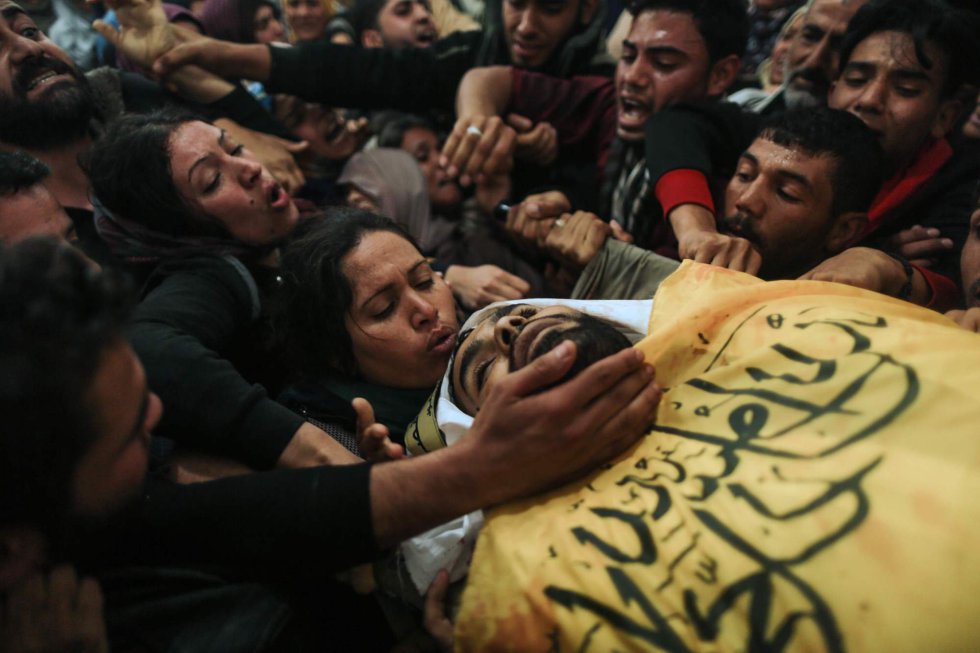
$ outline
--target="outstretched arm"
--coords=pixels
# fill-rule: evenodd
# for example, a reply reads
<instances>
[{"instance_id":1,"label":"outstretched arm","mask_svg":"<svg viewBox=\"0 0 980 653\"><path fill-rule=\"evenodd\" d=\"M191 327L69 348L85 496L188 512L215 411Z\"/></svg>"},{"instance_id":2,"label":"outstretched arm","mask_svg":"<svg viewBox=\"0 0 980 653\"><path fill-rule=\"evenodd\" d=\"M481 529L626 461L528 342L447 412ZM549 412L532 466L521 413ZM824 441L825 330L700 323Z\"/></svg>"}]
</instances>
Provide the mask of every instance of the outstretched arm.
<instances>
[{"instance_id":1,"label":"outstretched arm","mask_svg":"<svg viewBox=\"0 0 980 653\"><path fill-rule=\"evenodd\" d=\"M132 61L148 70L159 56L175 47L189 32L176 29L167 19L160 0L109 0L107 4L116 11L121 26L119 30L101 20L94 21L94 28ZM177 94L190 101L205 104L213 102L225 96L234 90L234 86L229 82L196 66L184 67L169 79L169 85Z\"/></svg>"}]
</instances>

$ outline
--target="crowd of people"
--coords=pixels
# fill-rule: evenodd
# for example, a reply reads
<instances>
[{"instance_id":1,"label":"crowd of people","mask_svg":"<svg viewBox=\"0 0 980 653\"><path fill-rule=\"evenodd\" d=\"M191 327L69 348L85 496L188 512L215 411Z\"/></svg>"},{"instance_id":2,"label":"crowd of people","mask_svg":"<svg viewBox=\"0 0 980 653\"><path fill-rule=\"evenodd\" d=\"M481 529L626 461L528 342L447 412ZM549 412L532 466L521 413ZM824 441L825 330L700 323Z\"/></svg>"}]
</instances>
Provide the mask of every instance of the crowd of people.
<instances>
[{"instance_id":1,"label":"crowd of people","mask_svg":"<svg viewBox=\"0 0 980 653\"><path fill-rule=\"evenodd\" d=\"M930 0L596 0L174 0L106 0L98 7L84 58L44 35L26 6L0 0L0 404L8 422L0 437L0 646L5 651L285 651L450 650L453 645L449 575L442 571L428 587L406 588L399 543L475 511L554 488L608 462L647 434L662 395L652 362L629 346L641 336L567 307L566 300L649 300L686 259L775 281L800 279L850 285L942 313L968 331L980 330L980 16L970 1ZM413 424L441 393L473 419L464 437L447 447L413 446Z\"/></svg>"}]
</instances>

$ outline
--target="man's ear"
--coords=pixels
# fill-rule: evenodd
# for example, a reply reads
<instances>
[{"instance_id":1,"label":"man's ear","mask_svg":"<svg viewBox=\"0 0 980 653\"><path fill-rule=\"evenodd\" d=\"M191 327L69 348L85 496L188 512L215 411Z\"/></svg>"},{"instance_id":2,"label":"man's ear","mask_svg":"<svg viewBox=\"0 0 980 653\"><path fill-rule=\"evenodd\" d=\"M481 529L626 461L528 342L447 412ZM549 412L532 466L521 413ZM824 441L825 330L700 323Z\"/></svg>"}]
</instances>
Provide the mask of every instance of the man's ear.
<instances>
[{"instance_id":1,"label":"man's ear","mask_svg":"<svg viewBox=\"0 0 980 653\"><path fill-rule=\"evenodd\" d=\"M47 555L46 539L37 529L24 525L0 526L0 594L25 578L37 572L43 565Z\"/></svg>"},{"instance_id":2,"label":"man's ear","mask_svg":"<svg viewBox=\"0 0 980 653\"><path fill-rule=\"evenodd\" d=\"M367 29L362 32L361 39L361 46L367 48L384 48L384 43L380 31L375 29Z\"/></svg>"},{"instance_id":3,"label":"man's ear","mask_svg":"<svg viewBox=\"0 0 980 653\"><path fill-rule=\"evenodd\" d=\"M937 139L945 137L953 127L961 114L963 109L962 102L957 99L942 100L933 122L931 130L931 135Z\"/></svg>"},{"instance_id":4,"label":"man's ear","mask_svg":"<svg viewBox=\"0 0 980 653\"><path fill-rule=\"evenodd\" d=\"M736 55L732 54L725 57L717 61L713 64L709 73L707 87L707 95L710 97L718 97L725 93L734 82L738 74L741 64L740 58Z\"/></svg>"},{"instance_id":5,"label":"man's ear","mask_svg":"<svg viewBox=\"0 0 980 653\"><path fill-rule=\"evenodd\" d=\"M837 217L824 243L824 249L830 255L835 255L854 244L864 231L868 223L868 217L866 212L859 212L854 211L843 213Z\"/></svg>"},{"instance_id":6,"label":"man's ear","mask_svg":"<svg viewBox=\"0 0 980 653\"><path fill-rule=\"evenodd\" d=\"M593 19L599 6L599 0L581 0L580 24L584 26L588 25Z\"/></svg>"}]
</instances>

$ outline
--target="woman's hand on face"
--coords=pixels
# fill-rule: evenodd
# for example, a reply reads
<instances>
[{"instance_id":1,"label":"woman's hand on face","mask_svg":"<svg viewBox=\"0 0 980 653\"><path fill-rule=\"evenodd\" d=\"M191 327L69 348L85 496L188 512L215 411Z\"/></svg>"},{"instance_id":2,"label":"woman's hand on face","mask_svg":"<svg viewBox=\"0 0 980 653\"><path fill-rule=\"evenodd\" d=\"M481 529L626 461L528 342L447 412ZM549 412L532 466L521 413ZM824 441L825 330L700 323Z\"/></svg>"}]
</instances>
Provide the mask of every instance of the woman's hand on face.
<instances>
[{"instance_id":1,"label":"woman's hand on face","mask_svg":"<svg viewBox=\"0 0 980 653\"><path fill-rule=\"evenodd\" d=\"M498 301L513 300L524 298L530 290L530 286L524 279L509 273L495 265L489 264L475 267L454 265L447 269L445 279L465 308L475 310Z\"/></svg>"},{"instance_id":2,"label":"woman's hand on face","mask_svg":"<svg viewBox=\"0 0 980 653\"><path fill-rule=\"evenodd\" d=\"M388 427L376 422L372 406L366 399L358 397L351 402L357 416L356 423L358 446L362 456L369 462L383 462L405 458L404 448L390 440Z\"/></svg>"}]
</instances>

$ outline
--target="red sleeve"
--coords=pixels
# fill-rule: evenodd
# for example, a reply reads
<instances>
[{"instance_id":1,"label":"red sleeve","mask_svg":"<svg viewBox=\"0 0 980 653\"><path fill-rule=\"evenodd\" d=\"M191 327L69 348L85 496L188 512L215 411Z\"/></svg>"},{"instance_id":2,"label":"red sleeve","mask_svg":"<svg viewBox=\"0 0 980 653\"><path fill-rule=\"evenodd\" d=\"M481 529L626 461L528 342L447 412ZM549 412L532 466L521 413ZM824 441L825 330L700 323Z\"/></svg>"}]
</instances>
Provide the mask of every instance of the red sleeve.
<instances>
[{"instance_id":1,"label":"red sleeve","mask_svg":"<svg viewBox=\"0 0 980 653\"><path fill-rule=\"evenodd\" d=\"M915 265L911 266L922 274L931 291L932 296L926 307L941 312L945 312L957 307L961 298L960 290L955 281L946 276L932 270Z\"/></svg>"},{"instance_id":2,"label":"red sleeve","mask_svg":"<svg viewBox=\"0 0 980 653\"><path fill-rule=\"evenodd\" d=\"M710 189L706 177L702 172L692 169L677 169L664 174L657 183L654 190L655 195L663 210L663 215L665 219L676 206L683 204L699 204L715 214L715 209Z\"/></svg>"}]
</instances>

